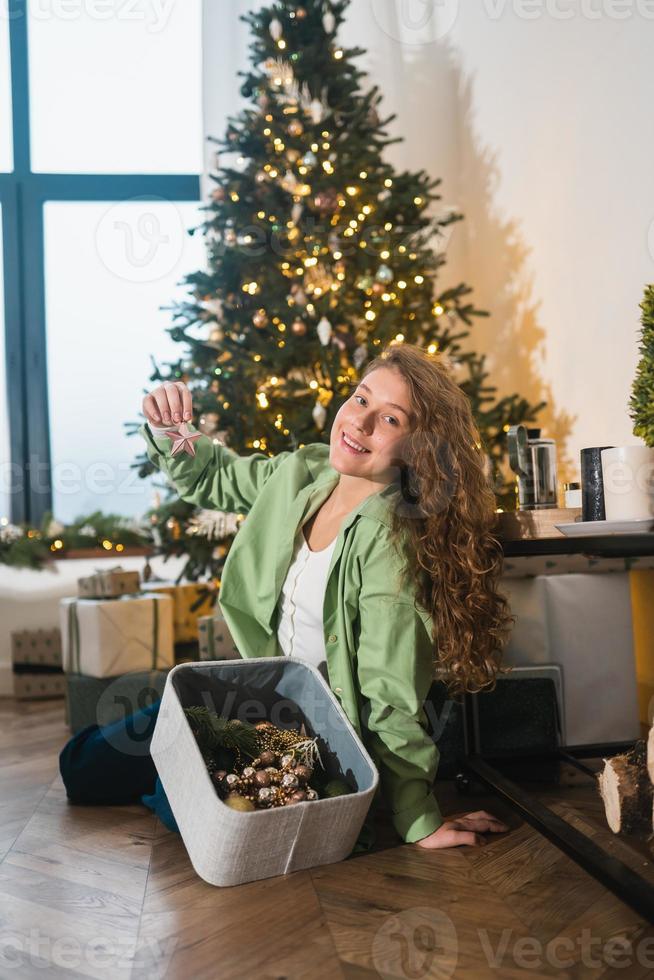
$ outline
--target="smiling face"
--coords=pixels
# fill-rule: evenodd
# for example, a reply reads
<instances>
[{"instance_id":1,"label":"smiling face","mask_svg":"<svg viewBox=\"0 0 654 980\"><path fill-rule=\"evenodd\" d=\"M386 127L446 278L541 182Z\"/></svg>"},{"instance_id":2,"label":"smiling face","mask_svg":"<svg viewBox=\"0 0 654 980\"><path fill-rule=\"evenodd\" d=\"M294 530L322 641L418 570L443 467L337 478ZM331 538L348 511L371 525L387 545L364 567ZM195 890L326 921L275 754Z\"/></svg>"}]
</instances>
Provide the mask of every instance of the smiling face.
<instances>
[{"instance_id":1,"label":"smiling face","mask_svg":"<svg viewBox=\"0 0 654 980\"><path fill-rule=\"evenodd\" d=\"M341 407L334 420L330 435L330 465L343 474L355 476L381 483L387 483L398 478L398 467L391 460L403 457L404 446L412 428L412 412L408 385L398 370L381 366L372 371L361 381L352 395ZM348 441L356 446L348 445Z\"/></svg>"}]
</instances>

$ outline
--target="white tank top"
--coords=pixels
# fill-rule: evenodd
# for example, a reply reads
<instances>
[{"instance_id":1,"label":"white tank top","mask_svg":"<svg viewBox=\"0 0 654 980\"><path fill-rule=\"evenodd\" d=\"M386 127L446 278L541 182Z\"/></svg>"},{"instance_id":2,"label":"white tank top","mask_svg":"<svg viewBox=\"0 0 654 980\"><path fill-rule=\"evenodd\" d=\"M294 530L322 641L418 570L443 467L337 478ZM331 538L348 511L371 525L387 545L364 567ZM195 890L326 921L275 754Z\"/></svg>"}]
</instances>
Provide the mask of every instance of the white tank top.
<instances>
[{"instance_id":1,"label":"white tank top","mask_svg":"<svg viewBox=\"0 0 654 980\"><path fill-rule=\"evenodd\" d=\"M336 538L325 548L316 552L310 550L305 538L303 528L299 527L292 558L281 592L278 605L279 611L277 634L278 641L284 655L301 657L318 668L327 681L326 652L324 639L323 608L327 576Z\"/></svg>"}]
</instances>

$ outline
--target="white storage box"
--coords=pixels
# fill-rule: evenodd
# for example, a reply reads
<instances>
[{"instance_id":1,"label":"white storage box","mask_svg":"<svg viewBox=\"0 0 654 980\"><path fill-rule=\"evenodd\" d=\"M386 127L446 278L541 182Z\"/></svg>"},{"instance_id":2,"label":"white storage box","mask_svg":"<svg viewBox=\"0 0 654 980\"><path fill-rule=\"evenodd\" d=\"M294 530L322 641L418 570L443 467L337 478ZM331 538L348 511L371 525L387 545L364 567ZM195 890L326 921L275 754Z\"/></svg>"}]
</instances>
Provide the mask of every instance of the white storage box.
<instances>
[{"instance_id":1,"label":"white storage box","mask_svg":"<svg viewBox=\"0 0 654 980\"><path fill-rule=\"evenodd\" d=\"M192 864L199 876L212 885L230 886L346 859L351 854L380 781L377 769L320 672L303 660L279 656L212 662L181 664L169 672L150 750ZM226 806L217 794L183 708L204 705L224 716L254 723L265 718L280 727L297 729L304 722L308 737L319 736L320 754L329 778L342 777L356 790L351 794L250 812L237 812Z\"/></svg>"},{"instance_id":2,"label":"white storage box","mask_svg":"<svg viewBox=\"0 0 654 980\"><path fill-rule=\"evenodd\" d=\"M98 678L110 677L134 671L164 669L174 665L173 624L173 599L165 593L144 594L134 596L123 596L112 599L90 599L67 597L60 600L60 622L64 671L82 674Z\"/></svg>"},{"instance_id":3,"label":"white storage box","mask_svg":"<svg viewBox=\"0 0 654 980\"><path fill-rule=\"evenodd\" d=\"M586 574L540 575L523 579L511 578L504 581L502 590L508 596L511 612L518 617L505 651L504 663L508 665L534 665L559 663L563 674L564 714L567 745L633 740L639 737L640 733L629 574L612 572Z\"/></svg>"}]
</instances>

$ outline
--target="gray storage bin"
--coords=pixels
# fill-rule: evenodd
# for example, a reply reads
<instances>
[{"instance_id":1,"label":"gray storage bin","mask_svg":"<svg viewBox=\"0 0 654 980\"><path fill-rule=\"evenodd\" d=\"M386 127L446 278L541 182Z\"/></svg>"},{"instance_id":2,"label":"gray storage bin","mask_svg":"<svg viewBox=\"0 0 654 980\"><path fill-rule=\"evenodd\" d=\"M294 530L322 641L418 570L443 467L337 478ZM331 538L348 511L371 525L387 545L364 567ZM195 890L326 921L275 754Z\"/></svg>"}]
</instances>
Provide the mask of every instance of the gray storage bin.
<instances>
[{"instance_id":1,"label":"gray storage bin","mask_svg":"<svg viewBox=\"0 0 654 980\"><path fill-rule=\"evenodd\" d=\"M177 665L168 676L151 746L151 754L194 869L208 883L221 886L234 885L346 859L353 849L380 781L377 769L325 680L317 669L301 659L278 656ZM319 745L328 778L343 777L356 789L351 794L251 812L237 812L226 806L217 794L183 708L202 704L228 717L254 722L265 717L280 727L297 729L303 721L309 737L320 736Z\"/></svg>"}]
</instances>

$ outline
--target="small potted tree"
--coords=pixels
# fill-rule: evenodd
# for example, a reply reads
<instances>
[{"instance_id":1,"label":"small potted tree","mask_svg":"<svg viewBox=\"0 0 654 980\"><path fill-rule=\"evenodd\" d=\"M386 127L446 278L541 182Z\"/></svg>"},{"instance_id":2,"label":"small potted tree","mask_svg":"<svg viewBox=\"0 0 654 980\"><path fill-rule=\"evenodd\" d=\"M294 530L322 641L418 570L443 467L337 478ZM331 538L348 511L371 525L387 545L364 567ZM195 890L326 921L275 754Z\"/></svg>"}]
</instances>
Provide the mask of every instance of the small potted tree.
<instances>
[{"instance_id":1,"label":"small potted tree","mask_svg":"<svg viewBox=\"0 0 654 980\"><path fill-rule=\"evenodd\" d=\"M602 461L606 520L638 520L651 518L654 523L654 285L650 284L645 289L644 298L640 305L642 329L640 347L640 358L632 387L632 392L629 404L631 417L634 423L633 434L643 440L644 445L635 444L602 450Z\"/></svg>"}]
</instances>

